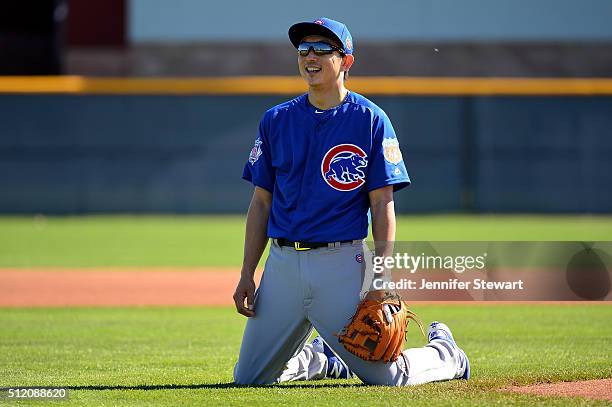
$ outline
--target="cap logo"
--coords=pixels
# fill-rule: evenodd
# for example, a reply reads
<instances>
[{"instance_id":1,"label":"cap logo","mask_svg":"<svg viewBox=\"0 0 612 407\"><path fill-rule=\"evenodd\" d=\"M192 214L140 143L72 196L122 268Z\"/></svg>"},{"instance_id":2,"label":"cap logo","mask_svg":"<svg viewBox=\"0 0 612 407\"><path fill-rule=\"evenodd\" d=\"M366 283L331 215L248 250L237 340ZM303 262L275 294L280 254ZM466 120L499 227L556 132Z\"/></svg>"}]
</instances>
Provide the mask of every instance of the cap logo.
<instances>
[{"instance_id":1,"label":"cap logo","mask_svg":"<svg viewBox=\"0 0 612 407\"><path fill-rule=\"evenodd\" d=\"M324 25L324 21L319 19L318 19L314 21L315 24Z\"/></svg>"},{"instance_id":2,"label":"cap logo","mask_svg":"<svg viewBox=\"0 0 612 407\"><path fill-rule=\"evenodd\" d=\"M346 48L349 50L352 49L352 44L351 39L347 37L345 41Z\"/></svg>"}]
</instances>

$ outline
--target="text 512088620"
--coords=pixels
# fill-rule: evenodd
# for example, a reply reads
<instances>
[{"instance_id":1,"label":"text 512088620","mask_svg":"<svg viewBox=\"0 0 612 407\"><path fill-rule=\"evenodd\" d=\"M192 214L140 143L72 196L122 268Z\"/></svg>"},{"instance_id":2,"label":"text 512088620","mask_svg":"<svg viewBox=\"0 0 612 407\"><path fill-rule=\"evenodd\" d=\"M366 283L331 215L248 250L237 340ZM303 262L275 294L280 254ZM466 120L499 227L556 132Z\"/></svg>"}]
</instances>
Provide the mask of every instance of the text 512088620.
<instances>
[{"instance_id":1,"label":"text 512088620","mask_svg":"<svg viewBox=\"0 0 612 407\"><path fill-rule=\"evenodd\" d=\"M0 399L27 400L37 400L41 399L52 400L62 400L68 399L68 391L66 388L44 387L11 387L9 388L4 388L0 389Z\"/></svg>"}]
</instances>

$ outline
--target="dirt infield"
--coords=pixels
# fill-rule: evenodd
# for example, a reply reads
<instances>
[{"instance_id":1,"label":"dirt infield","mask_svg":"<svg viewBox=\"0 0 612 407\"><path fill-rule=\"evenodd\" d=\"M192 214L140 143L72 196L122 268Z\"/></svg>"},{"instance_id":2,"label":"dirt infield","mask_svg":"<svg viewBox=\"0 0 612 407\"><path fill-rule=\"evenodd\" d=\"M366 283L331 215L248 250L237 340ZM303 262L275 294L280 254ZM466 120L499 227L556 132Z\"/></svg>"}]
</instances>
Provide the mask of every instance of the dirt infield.
<instances>
[{"instance_id":1,"label":"dirt infield","mask_svg":"<svg viewBox=\"0 0 612 407\"><path fill-rule=\"evenodd\" d=\"M177 305L181 306L212 305L224 306L233 304L232 296L239 277L239 270L234 268L196 268L192 269L178 268L96 268L74 269L61 268L29 269L7 269L0 269L0 306L5 307L83 306L132 306L155 305ZM482 304L505 303L509 301L464 301L465 304ZM258 270L255 281L259 282L262 271ZM511 303L533 303L534 301L511 301ZM412 301L412 303L431 303L431 301ZM435 301L439 304L453 301ZM569 302L554 302L567 305ZM594 302L579 302L584 305Z\"/></svg>"},{"instance_id":2,"label":"dirt infield","mask_svg":"<svg viewBox=\"0 0 612 407\"><path fill-rule=\"evenodd\" d=\"M46 269L42 270L20 269L0 269L0 306L10 307L41 306L112 306L163 305L232 305L232 295L239 278L239 271L235 269L138 269L129 269Z\"/></svg>"},{"instance_id":3,"label":"dirt infield","mask_svg":"<svg viewBox=\"0 0 612 407\"><path fill-rule=\"evenodd\" d=\"M583 397L592 399L612 401L612 379L601 379L599 380L593 380L573 382L565 382L544 384L525 386L516 386L505 390L527 394L547 396Z\"/></svg>"},{"instance_id":4,"label":"dirt infield","mask_svg":"<svg viewBox=\"0 0 612 407\"><path fill-rule=\"evenodd\" d=\"M224 306L233 304L232 296L239 277L239 270L235 268L97 268L71 269L65 268L19 269L0 269L0 307L86 306L132 306L155 305L177 305L182 306L213 305ZM463 301L462 304L525 303L542 303L542 301ZM412 304L429 303L433 301L412 300ZM546 301L546 303L571 304L574 302ZM261 270L257 271L256 282L261 278ZM454 301L434 301L438 304L451 303ZM597 302L577 302L584 305Z\"/></svg>"}]
</instances>

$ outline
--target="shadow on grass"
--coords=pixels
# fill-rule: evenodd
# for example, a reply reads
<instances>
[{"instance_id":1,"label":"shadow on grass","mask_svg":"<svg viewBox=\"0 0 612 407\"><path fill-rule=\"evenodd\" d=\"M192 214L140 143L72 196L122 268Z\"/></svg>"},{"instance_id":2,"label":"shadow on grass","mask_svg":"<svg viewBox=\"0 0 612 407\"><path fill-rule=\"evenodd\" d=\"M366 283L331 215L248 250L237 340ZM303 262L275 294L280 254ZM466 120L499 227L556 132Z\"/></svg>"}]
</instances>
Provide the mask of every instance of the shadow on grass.
<instances>
[{"instance_id":1,"label":"shadow on grass","mask_svg":"<svg viewBox=\"0 0 612 407\"><path fill-rule=\"evenodd\" d=\"M66 389L75 390L103 391L114 390L169 390L192 389L223 389L246 388L277 388L281 387L286 389L333 388L340 388L357 387L366 386L362 383L338 383L330 382L326 383L322 382L321 383L305 384L290 383L282 384L260 385L240 385L233 383L201 384L182 385L178 384L154 385L137 385L133 386L115 385L102 385L80 386L65 386Z\"/></svg>"}]
</instances>

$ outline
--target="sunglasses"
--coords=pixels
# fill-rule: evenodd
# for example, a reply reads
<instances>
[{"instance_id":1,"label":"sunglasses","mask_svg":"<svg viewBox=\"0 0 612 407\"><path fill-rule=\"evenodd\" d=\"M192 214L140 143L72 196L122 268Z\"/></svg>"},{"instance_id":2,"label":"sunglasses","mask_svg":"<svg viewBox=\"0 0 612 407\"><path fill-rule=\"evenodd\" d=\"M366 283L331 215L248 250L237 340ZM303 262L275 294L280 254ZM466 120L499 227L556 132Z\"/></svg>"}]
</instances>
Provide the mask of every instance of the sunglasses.
<instances>
[{"instance_id":1,"label":"sunglasses","mask_svg":"<svg viewBox=\"0 0 612 407\"><path fill-rule=\"evenodd\" d=\"M336 51L343 55L344 55L344 51L340 48L326 42L303 42L299 44L297 50L299 55L304 57L308 55L311 49L317 56L329 55Z\"/></svg>"}]
</instances>

